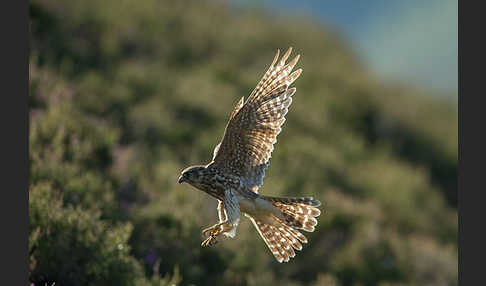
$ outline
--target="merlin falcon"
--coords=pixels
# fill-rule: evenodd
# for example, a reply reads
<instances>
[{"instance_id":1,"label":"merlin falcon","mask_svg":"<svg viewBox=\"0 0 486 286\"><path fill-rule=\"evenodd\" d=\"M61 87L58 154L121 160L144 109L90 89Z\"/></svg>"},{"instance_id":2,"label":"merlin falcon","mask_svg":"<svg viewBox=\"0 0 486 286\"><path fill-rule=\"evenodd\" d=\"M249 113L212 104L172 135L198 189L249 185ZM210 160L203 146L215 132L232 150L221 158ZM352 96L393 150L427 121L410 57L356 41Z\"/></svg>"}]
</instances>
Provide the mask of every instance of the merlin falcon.
<instances>
[{"instance_id":1,"label":"merlin falcon","mask_svg":"<svg viewBox=\"0 0 486 286\"><path fill-rule=\"evenodd\" d=\"M263 180L277 136L280 132L296 89L288 87L301 75L302 69L291 72L301 56L299 55L286 64L292 50L291 46L278 62L280 50L277 51L272 63L256 87L245 101L243 96L232 112L221 141L214 149L212 161L206 165L191 166L183 170L179 178L178 183L185 182L217 199L219 203L217 208L219 222L201 231L207 238L201 243L203 247L214 245L222 235L231 238L235 236L241 213L249 218L278 262L287 262L296 255L294 250L302 250L302 244L307 243L307 239L299 230L313 232L317 223L316 217L320 215L320 201L309 197L272 197L259 194L258 190L263 184Z\"/></svg>"}]
</instances>

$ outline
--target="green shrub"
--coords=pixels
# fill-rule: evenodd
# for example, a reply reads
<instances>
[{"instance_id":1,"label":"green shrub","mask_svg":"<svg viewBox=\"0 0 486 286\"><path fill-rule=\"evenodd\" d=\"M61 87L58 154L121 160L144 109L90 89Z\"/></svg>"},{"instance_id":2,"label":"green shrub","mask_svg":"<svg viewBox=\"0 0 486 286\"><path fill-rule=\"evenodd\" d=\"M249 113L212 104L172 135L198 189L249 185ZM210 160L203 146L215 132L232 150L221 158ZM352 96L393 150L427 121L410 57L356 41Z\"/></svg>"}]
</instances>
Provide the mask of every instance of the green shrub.
<instances>
[{"instance_id":1,"label":"green shrub","mask_svg":"<svg viewBox=\"0 0 486 286\"><path fill-rule=\"evenodd\" d=\"M37 284L76 285L192 285L457 285L457 212L456 208L457 158L457 106L423 91L391 86L372 77L337 34L299 16L282 15L245 8L232 9L212 1L151 0L147 1L35 0L30 3L31 48L30 71L30 199L30 281ZM187 165L210 161L214 147L221 138L231 110L240 98L249 94L278 48L283 49L292 45L302 56L298 66L304 70L296 85L298 90L275 148L261 194L290 196L312 195L324 202L316 232L308 234L309 244L289 263L278 265L248 220L242 219L236 239L224 241L209 249L201 248L201 229L215 222L217 217L215 200L189 186L176 184L179 173Z\"/></svg>"},{"instance_id":2,"label":"green shrub","mask_svg":"<svg viewBox=\"0 0 486 286\"><path fill-rule=\"evenodd\" d=\"M132 227L130 223L121 223L114 225L100 220L100 212L86 211L79 207L65 206L59 193L52 189L51 185L47 183L40 183L31 187L29 193L29 243L30 265L29 269L31 282L42 284L55 282L60 285L133 285L136 280L142 278L142 269L136 260L129 255L130 247L127 243Z\"/></svg>"}]
</instances>

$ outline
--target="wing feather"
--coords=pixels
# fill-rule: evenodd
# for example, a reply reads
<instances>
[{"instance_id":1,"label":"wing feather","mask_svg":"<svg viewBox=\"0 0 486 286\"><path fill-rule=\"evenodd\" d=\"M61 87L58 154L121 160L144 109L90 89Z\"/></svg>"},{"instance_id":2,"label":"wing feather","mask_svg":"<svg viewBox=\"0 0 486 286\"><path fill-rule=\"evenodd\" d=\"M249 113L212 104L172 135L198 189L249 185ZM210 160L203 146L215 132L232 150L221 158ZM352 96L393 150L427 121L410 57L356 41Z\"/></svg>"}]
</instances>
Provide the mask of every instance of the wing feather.
<instances>
[{"instance_id":1,"label":"wing feather","mask_svg":"<svg viewBox=\"0 0 486 286\"><path fill-rule=\"evenodd\" d=\"M243 97L238 103L231 115L221 142L217 146L214 151L212 164L228 173L239 176L244 180L248 187L256 192L263 183L263 178L276 142L276 137L280 132L296 89L288 87L301 75L302 69L291 72L300 58L299 54L287 64L285 64L291 53L292 49L290 47L278 62L280 51L278 50L269 68L245 102Z\"/></svg>"}]
</instances>

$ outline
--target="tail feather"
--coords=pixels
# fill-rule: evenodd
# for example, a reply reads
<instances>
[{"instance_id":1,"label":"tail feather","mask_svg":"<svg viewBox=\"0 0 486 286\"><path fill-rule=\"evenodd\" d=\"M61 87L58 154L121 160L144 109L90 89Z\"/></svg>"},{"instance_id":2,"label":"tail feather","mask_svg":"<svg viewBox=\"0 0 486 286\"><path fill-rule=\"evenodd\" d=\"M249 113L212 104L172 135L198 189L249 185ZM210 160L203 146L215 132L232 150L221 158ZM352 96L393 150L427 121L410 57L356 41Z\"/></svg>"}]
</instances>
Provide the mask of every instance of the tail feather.
<instances>
[{"instance_id":1,"label":"tail feather","mask_svg":"<svg viewBox=\"0 0 486 286\"><path fill-rule=\"evenodd\" d=\"M287 238L285 234L280 232L276 227L272 225L266 224L260 221L256 221L254 218L250 217L252 222L258 231L260 235L278 262L288 262L291 258L295 256L295 252L293 248L293 244L291 243L291 239Z\"/></svg>"},{"instance_id":2,"label":"tail feather","mask_svg":"<svg viewBox=\"0 0 486 286\"><path fill-rule=\"evenodd\" d=\"M301 250L303 243L308 243L307 238L297 229L301 229L309 232L313 232L317 223L316 217L320 215L320 210L315 208L321 204L318 200L314 200L312 197L298 198L287 198L267 197L263 198L270 202L282 212L282 218L272 216L273 220L270 224L258 220L255 218L249 217L266 244L278 262L287 262L296 255L294 249Z\"/></svg>"},{"instance_id":3,"label":"tail feather","mask_svg":"<svg viewBox=\"0 0 486 286\"><path fill-rule=\"evenodd\" d=\"M316 217L320 215L321 213L317 206L320 206L320 201L316 200L311 197L291 198L263 197L267 200L271 202L276 207L280 209L285 220L284 223L287 225L298 229L302 229L309 232L313 232L317 223Z\"/></svg>"},{"instance_id":4,"label":"tail feather","mask_svg":"<svg viewBox=\"0 0 486 286\"><path fill-rule=\"evenodd\" d=\"M277 248L282 252L283 252L285 258L284 261L286 262L290 260L288 259L295 257L295 253L290 241L284 234L280 232L278 228L274 226L270 226L271 231L272 230L277 243Z\"/></svg>"},{"instance_id":5,"label":"tail feather","mask_svg":"<svg viewBox=\"0 0 486 286\"><path fill-rule=\"evenodd\" d=\"M313 197L275 197L263 196L263 198L271 202L278 202L280 203L293 205L294 204L302 204L315 207L319 207L322 203L318 200L313 199Z\"/></svg>"},{"instance_id":6,"label":"tail feather","mask_svg":"<svg viewBox=\"0 0 486 286\"><path fill-rule=\"evenodd\" d=\"M303 243L307 243L307 239L299 232L295 230L293 230L289 227L285 225L281 225L283 226L279 227L279 231L284 234L287 239L289 240L292 245L292 247L296 249L296 250L300 250L302 249L302 245L299 241Z\"/></svg>"}]
</instances>

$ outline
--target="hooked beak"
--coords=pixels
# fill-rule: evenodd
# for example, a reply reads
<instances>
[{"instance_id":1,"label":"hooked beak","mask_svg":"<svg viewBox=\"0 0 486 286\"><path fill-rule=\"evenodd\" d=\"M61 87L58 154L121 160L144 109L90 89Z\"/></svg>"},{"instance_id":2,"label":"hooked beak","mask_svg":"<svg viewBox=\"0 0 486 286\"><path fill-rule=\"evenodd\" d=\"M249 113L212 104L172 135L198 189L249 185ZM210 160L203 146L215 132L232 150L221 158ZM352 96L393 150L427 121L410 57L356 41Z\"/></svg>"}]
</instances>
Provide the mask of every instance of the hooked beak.
<instances>
[{"instance_id":1,"label":"hooked beak","mask_svg":"<svg viewBox=\"0 0 486 286\"><path fill-rule=\"evenodd\" d=\"M182 175L181 175L178 180L178 182L180 185L183 181L184 183L184 179Z\"/></svg>"}]
</instances>

